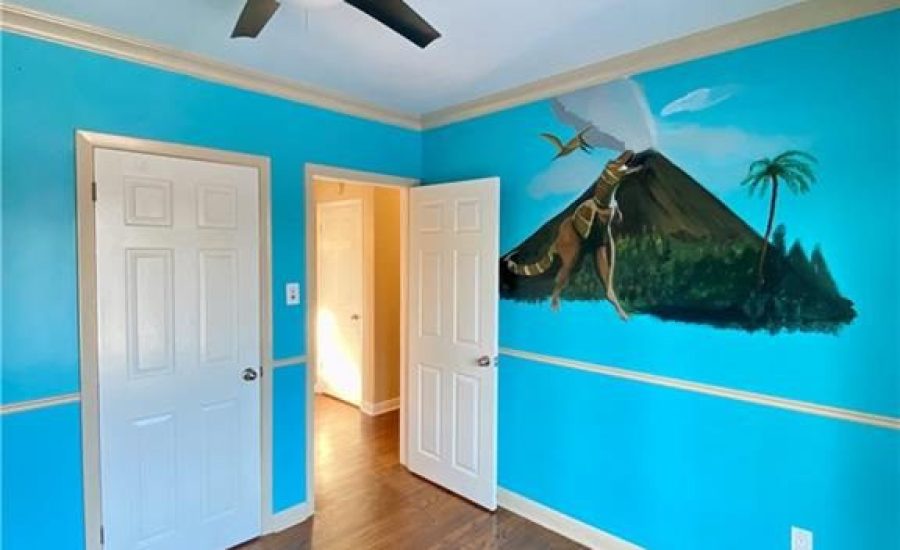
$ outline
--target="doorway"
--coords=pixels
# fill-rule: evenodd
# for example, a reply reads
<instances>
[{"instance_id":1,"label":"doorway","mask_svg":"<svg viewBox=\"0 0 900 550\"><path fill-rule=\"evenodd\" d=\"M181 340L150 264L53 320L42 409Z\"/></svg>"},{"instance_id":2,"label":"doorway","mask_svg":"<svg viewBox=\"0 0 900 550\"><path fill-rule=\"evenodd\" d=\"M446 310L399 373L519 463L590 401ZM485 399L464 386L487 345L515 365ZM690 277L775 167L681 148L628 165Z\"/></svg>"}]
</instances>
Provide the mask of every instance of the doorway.
<instances>
[{"instance_id":1,"label":"doorway","mask_svg":"<svg viewBox=\"0 0 900 550\"><path fill-rule=\"evenodd\" d=\"M307 320L308 378L307 433L312 434L307 450L307 487L315 487L316 445L311 443L320 436L318 403L333 401L363 422L378 419L379 424L391 423L398 434L392 450L403 463L405 452L405 419L400 404L405 387L406 279L407 205L408 190L418 184L416 180L311 164L306 166L307 281L308 297ZM310 491L309 500L312 509L315 491Z\"/></svg>"},{"instance_id":2,"label":"doorway","mask_svg":"<svg viewBox=\"0 0 900 550\"><path fill-rule=\"evenodd\" d=\"M315 274L315 286L310 300L315 342L313 365L316 393L341 400L357 407L365 415L376 416L399 408L400 396L402 322L403 251L405 247L405 218L406 188L376 184L364 181L315 176L311 185L315 231L311 245Z\"/></svg>"},{"instance_id":3,"label":"doorway","mask_svg":"<svg viewBox=\"0 0 900 550\"><path fill-rule=\"evenodd\" d=\"M310 386L307 395L307 430L315 444L307 445L307 487L317 487L316 472L333 469L330 463L317 464L317 459L341 462L341 454L330 441L321 440L316 418L326 399L337 399L360 420L399 408L398 462L413 472L491 511L496 508L497 303L498 281L494 262L499 252L499 178L490 178L417 187L380 176L324 167L308 166L306 176L308 327L307 342ZM400 194L402 206L385 217L388 221L400 221L400 230L379 234L374 219L374 194L385 186ZM389 300L401 321L376 322L374 298L394 294L381 288L376 294L376 277L381 275L399 287L399 297ZM375 398L376 380L390 380L393 373L399 374L399 393ZM397 355L374 349L376 343L400 344ZM376 330L399 328L399 334L375 338ZM373 372L377 359L387 364L386 375ZM387 248L400 242L396 262ZM335 273L350 265L355 274ZM343 395L335 386L350 389ZM315 511L313 494L309 502Z\"/></svg>"}]
</instances>

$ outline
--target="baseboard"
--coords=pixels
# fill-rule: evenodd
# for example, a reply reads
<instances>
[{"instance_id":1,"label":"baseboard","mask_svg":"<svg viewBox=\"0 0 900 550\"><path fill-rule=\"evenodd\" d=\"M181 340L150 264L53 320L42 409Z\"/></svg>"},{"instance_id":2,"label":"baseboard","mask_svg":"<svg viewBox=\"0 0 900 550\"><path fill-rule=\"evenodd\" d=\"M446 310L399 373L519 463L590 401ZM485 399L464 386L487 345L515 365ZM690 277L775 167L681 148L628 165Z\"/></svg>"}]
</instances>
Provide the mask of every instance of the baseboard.
<instances>
[{"instance_id":1,"label":"baseboard","mask_svg":"<svg viewBox=\"0 0 900 550\"><path fill-rule=\"evenodd\" d=\"M399 409L400 407L400 402L399 397L374 403L363 401L360 405L360 410L364 413L370 416L375 416Z\"/></svg>"},{"instance_id":2,"label":"baseboard","mask_svg":"<svg viewBox=\"0 0 900 550\"><path fill-rule=\"evenodd\" d=\"M583 545L598 550L643 550L642 548L615 536L543 505L516 493L502 488L498 488L497 496L499 506Z\"/></svg>"},{"instance_id":3,"label":"baseboard","mask_svg":"<svg viewBox=\"0 0 900 550\"><path fill-rule=\"evenodd\" d=\"M294 526L303 522L312 516L312 510L308 502L303 502L280 512L273 514L267 518L264 527L264 534L269 534L279 532Z\"/></svg>"}]
</instances>

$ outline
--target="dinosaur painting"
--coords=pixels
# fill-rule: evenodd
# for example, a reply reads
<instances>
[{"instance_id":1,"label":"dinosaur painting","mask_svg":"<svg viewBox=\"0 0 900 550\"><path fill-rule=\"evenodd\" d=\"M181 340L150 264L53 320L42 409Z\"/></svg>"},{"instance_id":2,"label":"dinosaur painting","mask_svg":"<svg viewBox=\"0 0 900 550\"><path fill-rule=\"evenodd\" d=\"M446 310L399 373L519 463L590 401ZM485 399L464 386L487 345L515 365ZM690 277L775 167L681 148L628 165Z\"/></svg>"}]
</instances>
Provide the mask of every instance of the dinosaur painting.
<instances>
[{"instance_id":1,"label":"dinosaur painting","mask_svg":"<svg viewBox=\"0 0 900 550\"><path fill-rule=\"evenodd\" d=\"M623 219L616 202L615 195L622 177L640 170L640 166L633 166L629 164L635 157L633 151L627 150L607 163L602 173L592 185L592 196L581 202L572 214L560 223L556 236L540 260L527 264L521 264L516 261L517 251L512 251L504 257L509 270L518 275L530 276L541 275L551 267L555 257L560 257L561 265L556 274L551 299L551 307L557 311L560 306L560 295L567 284L577 261L587 254L593 257L597 273L604 285L606 297L623 320L627 320L628 315L620 304L614 290L615 258L615 244L611 229L612 222Z\"/></svg>"},{"instance_id":2,"label":"dinosaur painting","mask_svg":"<svg viewBox=\"0 0 900 550\"><path fill-rule=\"evenodd\" d=\"M734 210L659 149L702 144L704 155L720 167L724 146L753 144L753 138L733 129L711 129L659 120L654 117L643 89L634 79L625 78L568 93L547 102L556 122L576 132L566 143L548 131L539 135L555 145L555 154L527 188L536 200L543 200L547 192L570 193L583 189L568 205L499 258L501 299L532 302L548 300L552 311L559 311L564 300L607 301L623 322L634 315L650 315L664 320L746 330L835 332L857 317L853 302L841 295L818 245L809 255L798 241L788 247L785 225L774 226L772 206L762 235ZM753 188L772 185L770 204L774 205L779 184L805 189L816 179L814 158L794 145L773 141L764 146L773 163L749 157L734 177L738 189L743 178ZM719 86L718 96L705 87L705 93L690 92L662 107L660 116L667 119L722 105L734 95L738 86ZM732 153L723 160L733 162Z\"/></svg>"},{"instance_id":3,"label":"dinosaur painting","mask_svg":"<svg viewBox=\"0 0 900 550\"><path fill-rule=\"evenodd\" d=\"M660 152L652 149L635 153L625 151L606 164L597 178L568 206L500 258L500 298L530 302L548 299L553 310L559 310L561 300L607 300L623 320L634 314L645 314L668 320L746 330L834 332L857 317L852 302L841 295L818 247L808 256L799 243L787 247L784 226L777 228L764 264L764 284L759 286L756 274L764 238L729 207Z\"/></svg>"}]
</instances>

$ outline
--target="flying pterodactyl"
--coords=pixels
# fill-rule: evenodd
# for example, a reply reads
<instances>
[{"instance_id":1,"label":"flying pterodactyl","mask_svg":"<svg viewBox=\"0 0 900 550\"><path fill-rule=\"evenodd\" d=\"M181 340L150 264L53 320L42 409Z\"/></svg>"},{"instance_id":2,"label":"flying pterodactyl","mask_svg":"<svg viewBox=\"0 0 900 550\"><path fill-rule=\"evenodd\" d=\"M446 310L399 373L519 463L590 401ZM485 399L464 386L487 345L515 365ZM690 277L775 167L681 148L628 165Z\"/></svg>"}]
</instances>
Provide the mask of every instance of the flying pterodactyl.
<instances>
[{"instance_id":1,"label":"flying pterodactyl","mask_svg":"<svg viewBox=\"0 0 900 550\"><path fill-rule=\"evenodd\" d=\"M585 152L589 152L593 147L586 142L584 136L591 128L585 128L579 132L567 142L563 143L561 139L554 134L546 133L539 134L557 148L557 152L553 160L570 154L580 149Z\"/></svg>"}]
</instances>

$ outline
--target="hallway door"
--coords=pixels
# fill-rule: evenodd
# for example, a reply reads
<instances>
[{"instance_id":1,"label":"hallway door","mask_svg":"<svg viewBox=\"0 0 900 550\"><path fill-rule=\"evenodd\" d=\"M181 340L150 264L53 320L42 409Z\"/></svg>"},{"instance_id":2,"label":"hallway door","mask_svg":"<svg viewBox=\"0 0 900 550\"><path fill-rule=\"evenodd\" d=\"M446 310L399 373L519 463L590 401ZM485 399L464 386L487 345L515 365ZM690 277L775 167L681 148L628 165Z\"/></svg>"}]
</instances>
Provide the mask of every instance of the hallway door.
<instances>
[{"instance_id":1,"label":"hallway door","mask_svg":"<svg viewBox=\"0 0 900 550\"><path fill-rule=\"evenodd\" d=\"M317 384L320 391L359 406L362 400L363 381L364 303L363 272L364 267L363 234L363 202L357 199L318 203L317 207L316 310L316 352Z\"/></svg>"}]
</instances>

